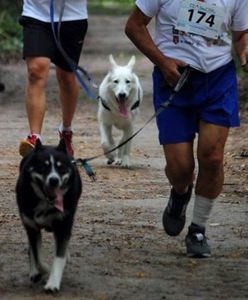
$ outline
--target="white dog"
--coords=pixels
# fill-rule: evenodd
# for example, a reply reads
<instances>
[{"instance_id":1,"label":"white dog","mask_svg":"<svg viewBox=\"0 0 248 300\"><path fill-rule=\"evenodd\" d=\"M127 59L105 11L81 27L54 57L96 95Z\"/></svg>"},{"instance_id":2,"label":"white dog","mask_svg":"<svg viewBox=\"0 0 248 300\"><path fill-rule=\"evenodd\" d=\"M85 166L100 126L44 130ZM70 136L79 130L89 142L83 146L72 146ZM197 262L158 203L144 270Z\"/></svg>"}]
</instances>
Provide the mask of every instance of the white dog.
<instances>
[{"instance_id":1,"label":"white dog","mask_svg":"<svg viewBox=\"0 0 248 300\"><path fill-rule=\"evenodd\" d=\"M117 64L112 55L110 55L109 58L112 68L105 77L99 87L99 99L98 120L100 129L101 143L103 149L105 153L115 147L115 144L112 133L113 126L124 132L119 143L120 144L132 136L134 130L133 123L139 111L139 107L143 98L143 93L139 79L133 71L133 69L135 62L135 55L131 58L127 65L121 66ZM117 157L115 151L107 154L106 155L109 164L115 163L124 167L131 167L130 156L131 140L117 150Z\"/></svg>"}]
</instances>

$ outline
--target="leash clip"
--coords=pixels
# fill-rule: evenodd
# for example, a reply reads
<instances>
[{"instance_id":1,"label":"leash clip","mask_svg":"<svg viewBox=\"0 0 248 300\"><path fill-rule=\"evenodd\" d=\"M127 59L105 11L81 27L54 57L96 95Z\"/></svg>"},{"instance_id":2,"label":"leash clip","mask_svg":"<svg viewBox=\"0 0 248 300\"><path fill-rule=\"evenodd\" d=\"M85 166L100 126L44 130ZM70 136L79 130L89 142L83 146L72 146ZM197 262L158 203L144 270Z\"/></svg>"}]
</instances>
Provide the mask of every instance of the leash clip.
<instances>
[{"instance_id":1,"label":"leash clip","mask_svg":"<svg viewBox=\"0 0 248 300\"><path fill-rule=\"evenodd\" d=\"M97 180L96 173L88 162L87 159L80 159L80 158L76 160L76 164L82 166L86 173L90 178L92 182L96 182Z\"/></svg>"}]
</instances>

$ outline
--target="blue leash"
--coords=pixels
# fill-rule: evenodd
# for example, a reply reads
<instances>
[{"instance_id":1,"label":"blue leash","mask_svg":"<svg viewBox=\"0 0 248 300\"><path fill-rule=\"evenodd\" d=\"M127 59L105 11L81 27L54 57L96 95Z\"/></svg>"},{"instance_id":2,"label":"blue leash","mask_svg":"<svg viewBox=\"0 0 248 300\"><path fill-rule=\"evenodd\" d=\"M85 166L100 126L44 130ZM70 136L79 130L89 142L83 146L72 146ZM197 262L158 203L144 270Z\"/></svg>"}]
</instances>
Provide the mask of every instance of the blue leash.
<instances>
[{"instance_id":1,"label":"blue leash","mask_svg":"<svg viewBox=\"0 0 248 300\"><path fill-rule=\"evenodd\" d=\"M61 8L57 30L57 35L56 32L54 18L54 0L50 0L50 17L53 34L56 45L73 72L81 86L85 91L88 97L94 100L97 100L97 97L87 84L85 82L81 75L82 73L93 87L97 87L89 73L84 69L76 64L67 54L63 48L61 44L60 37L60 31L62 20L63 15L65 7L65 0L61 0Z\"/></svg>"}]
</instances>

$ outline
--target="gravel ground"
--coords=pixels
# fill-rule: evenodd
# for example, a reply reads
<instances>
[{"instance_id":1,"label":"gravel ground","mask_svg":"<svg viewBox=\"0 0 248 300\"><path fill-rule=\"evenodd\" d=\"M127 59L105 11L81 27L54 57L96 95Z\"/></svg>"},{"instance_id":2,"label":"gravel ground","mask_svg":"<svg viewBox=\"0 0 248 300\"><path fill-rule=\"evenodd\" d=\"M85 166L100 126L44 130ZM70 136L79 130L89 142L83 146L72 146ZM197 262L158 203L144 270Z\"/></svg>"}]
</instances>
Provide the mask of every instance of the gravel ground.
<instances>
[{"instance_id":1,"label":"gravel ground","mask_svg":"<svg viewBox=\"0 0 248 300\"><path fill-rule=\"evenodd\" d=\"M104 156L91 163L97 174L98 179L95 184L80 170L85 187L80 200L70 247L71 259L65 270L60 293L55 297L61 299L136 299L178 299L182 300L215 299L248 299L248 218L247 198L248 192L248 160L240 156L240 152L247 148L248 124L248 112L241 110L242 128L232 130L227 144L225 165L226 177L223 191L211 217L207 233L212 249L212 258L200 260L186 258L184 240L187 226L179 236L175 238L168 237L163 231L161 219L170 188L163 171L164 165L162 150L157 141L157 132L154 121L148 126L133 140L132 157L133 165L130 170L107 165ZM1 143L0 148L0 228L1 232L0 253L0 299L55 299L54 296L44 294L41 284L32 285L28 278L27 239L18 215L15 199L15 186L20 158L17 150L20 138L26 136L27 124L24 104L25 68L23 61L14 64L0 65L0 73L6 85L6 91L0 94L1 113L0 124ZM126 63L133 52L138 57L135 69L141 80L145 95L136 127L140 128L152 114L151 95L151 75L152 65L134 49L123 33L123 26L127 17L91 16L89 33L86 42L81 64L91 71L98 84L108 70L108 54L113 53L118 61ZM86 99L82 91L75 119L75 147L76 157L86 157L101 153L98 126L96 117L97 103ZM56 132L60 117L57 90L53 69L48 86L48 108L43 131L45 142L49 144L56 144L58 139ZM53 252L53 240L51 235L44 233L44 258L50 264ZM187 214L187 225L190 224L193 201L191 201ZM115 132L116 139L119 132Z\"/></svg>"}]
</instances>

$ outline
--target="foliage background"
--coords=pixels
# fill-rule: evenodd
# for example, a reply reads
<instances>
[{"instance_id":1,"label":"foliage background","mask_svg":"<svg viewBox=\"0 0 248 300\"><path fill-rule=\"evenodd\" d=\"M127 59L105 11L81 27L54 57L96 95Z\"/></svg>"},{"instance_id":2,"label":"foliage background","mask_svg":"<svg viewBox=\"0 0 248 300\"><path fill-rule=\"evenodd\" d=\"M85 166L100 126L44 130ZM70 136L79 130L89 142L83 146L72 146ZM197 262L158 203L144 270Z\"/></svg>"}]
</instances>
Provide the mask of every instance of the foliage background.
<instances>
[{"instance_id":1,"label":"foliage background","mask_svg":"<svg viewBox=\"0 0 248 300\"><path fill-rule=\"evenodd\" d=\"M9 59L14 57L21 52L22 44L22 29L18 22L19 17L21 10L22 4L22 0L0 0L0 59ZM118 13L119 14L127 13L131 8L134 3L134 0L120 0L116 1L102 0L88 0L89 11L95 13L114 14Z\"/></svg>"}]
</instances>

